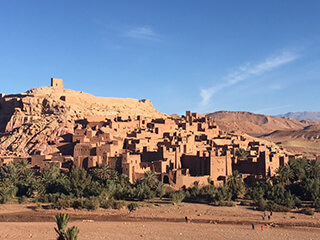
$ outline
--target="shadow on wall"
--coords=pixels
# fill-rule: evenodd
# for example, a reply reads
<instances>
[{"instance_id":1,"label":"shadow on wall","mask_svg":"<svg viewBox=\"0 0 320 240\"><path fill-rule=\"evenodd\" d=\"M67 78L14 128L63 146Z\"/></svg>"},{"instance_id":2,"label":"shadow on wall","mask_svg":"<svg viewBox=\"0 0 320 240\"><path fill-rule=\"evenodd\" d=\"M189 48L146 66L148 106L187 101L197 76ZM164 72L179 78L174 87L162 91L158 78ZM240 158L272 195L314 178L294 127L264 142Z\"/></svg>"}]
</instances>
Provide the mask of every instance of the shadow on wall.
<instances>
[{"instance_id":1,"label":"shadow on wall","mask_svg":"<svg viewBox=\"0 0 320 240\"><path fill-rule=\"evenodd\" d=\"M6 127L11 118L15 111L15 108L22 108L22 103L21 98L24 96L20 95L9 95L1 94L0 97L0 133L5 133Z\"/></svg>"}]
</instances>

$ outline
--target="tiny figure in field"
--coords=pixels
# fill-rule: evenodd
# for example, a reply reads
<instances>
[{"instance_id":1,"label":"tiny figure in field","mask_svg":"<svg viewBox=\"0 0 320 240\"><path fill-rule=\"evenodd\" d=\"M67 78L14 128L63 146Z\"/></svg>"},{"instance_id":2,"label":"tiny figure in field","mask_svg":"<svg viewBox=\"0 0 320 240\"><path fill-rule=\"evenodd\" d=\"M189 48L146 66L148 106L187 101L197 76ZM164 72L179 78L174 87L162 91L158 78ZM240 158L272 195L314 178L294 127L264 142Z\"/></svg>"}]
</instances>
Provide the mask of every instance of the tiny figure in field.
<instances>
[{"instance_id":1,"label":"tiny figure in field","mask_svg":"<svg viewBox=\"0 0 320 240\"><path fill-rule=\"evenodd\" d=\"M255 227L254 223L251 223L252 227L252 231L253 229L254 231Z\"/></svg>"},{"instance_id":2,"label":"tiny figure in field","mask_svg":"<svg viewBox=\"0 0 320 240\"><path fill-rule=\"evenodd\" d=\"M263 230L264 224L261 224L261 230Z\"/></svg>"},{"instance_id":3,"label":"tiny figure in field","mask_svg":"<svg viewBox=\"0 0 320 240\"><path fill-rule=\"evenodd\" d=\"M272 216L272 211L270 211L270 216Z\"/></svg>"},{"instance_id":4,"label":"tiny figure in field","mask_svg":"<svg viewBox=\"0 0 320 240\"><path fill-rule=\"evenodd\" d=\"M262 215L262 219L265 220L265 215Z\"/></svg>"},{"instance_id":5,"label":"tiny figure in field","mask_svg":"<svg viewBox=\"0 0 320 240\"><path fill-rule=\"evenodd\" d=\"M190 221L186 215L185 220L185 222L187 223L191 222Z\"/></svg>"},{"instance_id":6,"label":"tiny figure in field","mask_svg":"<svg viewBox=\"0 0 320 240\"><path fill-rule=\"evenodd\" d=\"M268 220L270 220L271 216L272 215L268 215Z\"/></svg>"}]
</instances>

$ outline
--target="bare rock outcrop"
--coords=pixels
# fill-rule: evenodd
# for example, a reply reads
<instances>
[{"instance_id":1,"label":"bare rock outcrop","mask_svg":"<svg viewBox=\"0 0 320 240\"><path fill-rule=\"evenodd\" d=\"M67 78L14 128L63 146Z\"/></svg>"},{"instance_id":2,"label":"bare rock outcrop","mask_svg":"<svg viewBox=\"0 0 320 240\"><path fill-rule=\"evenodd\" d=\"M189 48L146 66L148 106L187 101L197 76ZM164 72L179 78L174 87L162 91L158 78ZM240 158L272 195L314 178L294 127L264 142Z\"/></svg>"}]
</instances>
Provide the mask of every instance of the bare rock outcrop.
<instances>
[{"instance_id":1,"label":"bare rock outcrop","mask_svg":"<svg viewBox=\"0 0 320 240\"><path fill-rule=\"evenodd\" d=\"M145 100L110 98L96 97L90 94L67 89L50 87L42 87L29 90L25 93L14 95L6 95L2 94L0 98L0 155L5 155L28 156L34 154L51 154L59 151L59 145L74 133L75 120L92 117L109 118L115 116L129 117L146 116L154 118L167 116L154 109L151 101Z\"/></svg>"}]
</instances>

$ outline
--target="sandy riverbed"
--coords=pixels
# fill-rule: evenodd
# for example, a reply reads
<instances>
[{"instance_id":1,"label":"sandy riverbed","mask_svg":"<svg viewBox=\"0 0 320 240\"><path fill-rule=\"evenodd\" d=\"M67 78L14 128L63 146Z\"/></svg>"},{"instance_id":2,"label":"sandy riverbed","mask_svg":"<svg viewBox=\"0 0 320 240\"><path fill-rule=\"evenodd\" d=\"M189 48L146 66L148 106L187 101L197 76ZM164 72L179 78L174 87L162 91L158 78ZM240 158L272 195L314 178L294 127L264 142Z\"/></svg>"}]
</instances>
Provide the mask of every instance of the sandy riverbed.
<instances>
[{"instance_id":1,"label":"sandy riverbed","mask_svg":"<svg viewBox=\"0 0 320 240\"><path fill-rule=\"evenodd\" d=\"M146 207L140 208L130 214L127 209L115 210L106 210L102 209L97 211L77 210L70 209L66 210L33 210L34 204L10 204L0 205L0 239L35 239L39 240L48 239L56 239L56 234L54 230L55 224L53 217L56 213L63 212L69 212L71 219L68 225L70 227L74 225L78 227L80 231L78 240L91 239L198 239L297 239L320 239L320 214L316 213L314 216L310 216L297 213L273 213L270 221L266 220L262 221L262 211L256 211L248 207L239 206L235 207L216 207L199 204L183 204L179 206L167 205L162 205L156 206L151 204ZM251 222L255 223L255 229L252 231ZM265 224L264 229L261 231L261 223ZM185 222L186 215L191 222ZM277 227L267 226L272 223Z\"/></svg>"}]
</instances>

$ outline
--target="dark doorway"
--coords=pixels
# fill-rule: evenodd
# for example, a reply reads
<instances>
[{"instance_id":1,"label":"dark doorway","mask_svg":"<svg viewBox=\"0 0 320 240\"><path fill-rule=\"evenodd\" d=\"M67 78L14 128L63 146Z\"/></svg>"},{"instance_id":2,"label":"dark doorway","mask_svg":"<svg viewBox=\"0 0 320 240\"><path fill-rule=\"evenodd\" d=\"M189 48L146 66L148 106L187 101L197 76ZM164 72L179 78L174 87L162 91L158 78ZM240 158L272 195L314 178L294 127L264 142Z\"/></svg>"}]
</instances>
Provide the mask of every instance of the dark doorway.
<instances>
[{"instance_id":1,"label":"dark doorway","mask_svg":"<svg viewBox=\"0 0 320 240\"><path fill-rule=\"evenodd\" d=\"M163 179L163 183L165 184L169 184L169 178L166 174Z\"/></svg>"}]
</instances>

